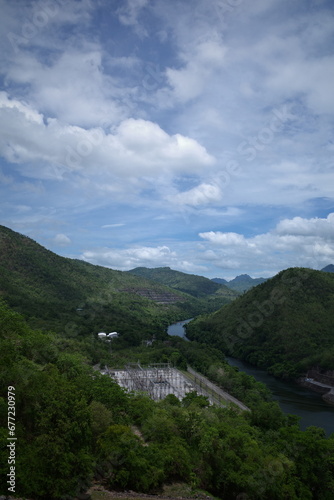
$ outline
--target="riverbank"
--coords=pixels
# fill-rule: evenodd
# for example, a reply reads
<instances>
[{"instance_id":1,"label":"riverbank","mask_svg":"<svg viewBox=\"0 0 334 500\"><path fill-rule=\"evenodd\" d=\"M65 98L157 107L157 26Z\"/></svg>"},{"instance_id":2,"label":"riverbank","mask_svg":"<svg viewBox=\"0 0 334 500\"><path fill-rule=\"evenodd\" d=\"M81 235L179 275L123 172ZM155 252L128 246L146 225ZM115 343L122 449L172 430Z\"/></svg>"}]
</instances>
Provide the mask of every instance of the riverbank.
<instances>
[{"instance_id":1,"label":"riverbank","mask_svg":"<svg viewBox=\"0 0 334 500\"><path fill-rule=\"evenodd\" d=\"M280 407L284 413L297 415L300 419L300 426L303 431L310 426L315 426L323 428L328 436L334 432L334 405L323 398L324 393L314 391L315 385L311 387L295 382L288 382L274 377L266 372L266 371L248 363L231 357L226 357L229 364L252 376L258 381L266 385L273 395L273 399L277 401ZM334 394L332 392L331 397L333 398ZM329 389L326 389L327 395Z\"/></svg>"},{"instance_id":2,"label":"riverbank","mask_svg":"<svg viewBox=\"0 0 334 500\"><path fill-rule=\"evenodd\" d=\"M331 385L325 384L311 378L307 377L303 377L299 379L298 378L297 383L303 387L307 388L322 395L322 399L329 404L334 405L334 387Z\"/></svg>"}]
</instances>

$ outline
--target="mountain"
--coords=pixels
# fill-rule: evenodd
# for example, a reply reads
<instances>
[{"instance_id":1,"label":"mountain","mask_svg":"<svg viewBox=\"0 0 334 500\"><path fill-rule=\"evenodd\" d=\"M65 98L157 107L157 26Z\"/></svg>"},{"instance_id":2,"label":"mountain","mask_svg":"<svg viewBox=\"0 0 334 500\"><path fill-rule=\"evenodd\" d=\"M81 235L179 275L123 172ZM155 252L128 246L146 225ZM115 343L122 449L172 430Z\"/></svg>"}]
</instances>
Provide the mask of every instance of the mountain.
<instances>
[{"instance_id":1,"label":"mountain","mask_svg":"<svg viewBox=\"0 0 334 500\"><path fill-rule=\"evenodd\" d=\"M0 225L0 294L10 306L25 316L33 327L65 332L69 336L88 333L92 331L111 331L130 332L134 335L163 331L167 324L175 320L184 319L206 310L199 301L192 296L126 272L117 271L87 263L83 261L61 257L46 249L31 239Z\"/></svg>"},{"instance_id":2,"label":"mountain","mask_svg":"<svg viewBox=\"0 0 334 500\"><path fill-rule=\"evenodd\" d=\"M330 264L328 265L322 269L320 270L324 272L329 272L334 273L334 265L332 264Z\"/></svg>"},{"instance_id":3,"label":"mountain","mask_svg":"<svg viewBox=\"0 0 334 500\"><path fill-rule=\"evenodd\" d=\"M228 285L228 280L227 280L223 278L214 278L210 281L212 281L216 283L224 285Z\"/></svg>"},{"instance_id":4,"label":"mountain","mask_svg":"<svg viewBox=\"0 0 334 500\"><path fill-rule=\"evenodd\" d=\"M202 276L194 275L174 270L169 267L148 268L144 267L139 267L128 271L128 272L137 276L143 277L170 287L174 289L191 295L198 298L218 293L227 297L231 298L236 296L226 286L215 283L211 280Z\"/></svg>"},{"instance_id":5,"label":"mountain","mask_svg":"<svg viewBox=\"0 0 334 500\"><path fill-rule=\"evenodd\" d=\"M207 278L174 270L168 267L151 268L139 267L127 272L131 274L142 277L167 286L176 291L188 294L203 302L203 307L209 308L211 312L234 299L238 295L224 285L218 284Z\"/></svg>"},{"instance_id":6,"label":"mountain","mask_svg":"<svg viewBox=\"0 0 334 500\"><path fill-rule=\"evenodd\" d=\"M242 293L246 291L259 284L263 283L268 280L264 278L252 278L246 274L242 274L229 281L221 278L215 278L211 280L215 282L226 285L229 288L239 293Z\"/></svg>"},{"instance_id":7,"label":"mountain","mask_svg":"<svg viewBox=\"0 0 334 500\"><path fill-rule=\"evenodd\" d=\"M304 268L290 268L279 273L274 277L252 289L215 313L200 317L187 325L187 338L207 343L222 350L226 353L247 361L255 365L266 368L275 375L292 378L312 367L317 366L325 370L334 370L334 275Z\"/></svg>"}]
</instances>

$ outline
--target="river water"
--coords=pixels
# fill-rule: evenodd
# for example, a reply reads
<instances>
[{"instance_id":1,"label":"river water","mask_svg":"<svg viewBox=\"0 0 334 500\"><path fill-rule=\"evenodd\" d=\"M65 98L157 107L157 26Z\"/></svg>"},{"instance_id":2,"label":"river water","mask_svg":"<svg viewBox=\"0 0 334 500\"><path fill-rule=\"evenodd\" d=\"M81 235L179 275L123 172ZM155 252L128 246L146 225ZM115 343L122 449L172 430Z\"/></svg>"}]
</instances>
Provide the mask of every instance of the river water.
<instances>
[{"instance_id":1,"label":"river water","mask_svg":"<svg viewBox=\"0 0 334 500\"><path fill-rule=\"evenodd\" d=\"M185 325L190 322L193 318L192 318L172 324L168 327L167 332L170 335L180 336L186 340L188 340L185 335L184 325Z\"/></svg>"},{"instance_id":2,"label":"river water","mask_svg":"<svg viewBox=\"0 0 334 500\"><path fill-rule=\"evenodd\" d=\"M329 405L322 399L321 395L293 383L288 383L278 379L266 373L266 371L258 368L243 361L227 357L227 360L231 366L235 366L249 375L251 375L258 381L263 383L269 388L273 395L273 399L278 402L283 412L296 415L300 417L300 426L303 430L307 427L312 425L323 428L328 436L334 432L334 406ZM177 335L186 339L183 326L192 319L179 322L169 326L168 331L168 335Z\"/></svg>"}]
</instances>

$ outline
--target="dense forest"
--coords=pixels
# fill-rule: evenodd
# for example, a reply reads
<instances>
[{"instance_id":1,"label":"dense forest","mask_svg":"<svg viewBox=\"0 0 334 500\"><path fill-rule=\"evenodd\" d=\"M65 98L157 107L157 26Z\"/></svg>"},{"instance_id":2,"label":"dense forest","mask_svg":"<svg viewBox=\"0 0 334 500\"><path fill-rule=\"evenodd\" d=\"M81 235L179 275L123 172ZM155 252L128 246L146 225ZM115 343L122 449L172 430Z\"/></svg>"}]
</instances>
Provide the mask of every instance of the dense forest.
<instances>
[{"instance_id":1,"label":"dense forest","mask_svg":"<svg viewBox=\"0 0 334 500\"><path fill-rule=\"evenodd\" d=\"M173 359L176 364L190 363L205 373L217 373L216 377L239 388L239 396L247 396L252 412L242 412L231 406L224 408L209 406L206 398L190 393L181 401L172 395L156 403L143 394L125 393L113 380L90 367L99 359L119 361L131 351L118 345L111 354L108 346L92 337L79 340L31 329L20 315L0 302L1 397L0 402L1 432L1 494L7 494L8 454L8 437L7 414L8 386L15 395L16 407L15 435L17 439L15 464L16 496L24 496L33 500L72 499L88 489L93 480L113 489L158 493L165 483L182 482L189 484L195 492L199 487L225 500L236 499L332 500L334 493L334 438L326 439L323 430L313 427L300 432L297 417L283 415L277 404L272 402L265 388L246 375L239 373L225 363L221 353L210 348L178 339L169 342L157 341L157 345L146 349L146 360Z\"/></svg>"},{"instance_id":2,"label":"dense forest","mask_svg":"<svg viewBox=\"0 0 334 500\"><path fill-rule=\"evenodd\" d=\"M295 378L315 365L324 370L334 370L334 274L303 268L290 268L279 273L273 278L254 288L214 313L199 317L187 325L187 335L190 339L199 340L220 349L224 352L263 368L267 368L270 373L285 378Z\"/></svg>"}]
</instances>

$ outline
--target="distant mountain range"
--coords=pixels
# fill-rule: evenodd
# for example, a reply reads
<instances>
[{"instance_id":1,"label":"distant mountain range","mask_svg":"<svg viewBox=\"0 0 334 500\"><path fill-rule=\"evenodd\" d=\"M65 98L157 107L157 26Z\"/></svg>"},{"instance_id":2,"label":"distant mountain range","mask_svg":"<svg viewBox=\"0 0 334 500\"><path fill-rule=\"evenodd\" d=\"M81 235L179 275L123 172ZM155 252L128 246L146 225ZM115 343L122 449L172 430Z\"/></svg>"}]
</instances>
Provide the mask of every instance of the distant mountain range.
<instances>
[{"instance_id":1,"label":"distant mountain range","mask_svg":"<svg viewBox=\"0 0 334 500\"><path fill-rule=\"evenodd\" d=\"M213 278L212 281L219 284L222 284L235 291L239 293L242 293L268 280L264 278L252 278L247 274L242 274L229 281L222 278Z\"/></svg>"},{"instance_id":2,"label":"distant mountain range","mask_svg":"<svg viewBox=\"0 0 334 500\"><path fill-rule=\"evenodd\" d=\"M243 274L237 276L233 279L229 281L223 278L213 278L212 281L216 283L224 285L233 290L239 293L242 293L262 283L266 282L269 278L252 278L247 274ZM321 269L321 271L334 273L334 266L332 263Z\"/></svg>"}]
</instances>

